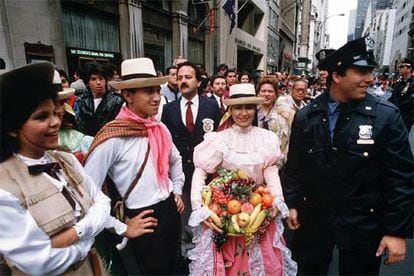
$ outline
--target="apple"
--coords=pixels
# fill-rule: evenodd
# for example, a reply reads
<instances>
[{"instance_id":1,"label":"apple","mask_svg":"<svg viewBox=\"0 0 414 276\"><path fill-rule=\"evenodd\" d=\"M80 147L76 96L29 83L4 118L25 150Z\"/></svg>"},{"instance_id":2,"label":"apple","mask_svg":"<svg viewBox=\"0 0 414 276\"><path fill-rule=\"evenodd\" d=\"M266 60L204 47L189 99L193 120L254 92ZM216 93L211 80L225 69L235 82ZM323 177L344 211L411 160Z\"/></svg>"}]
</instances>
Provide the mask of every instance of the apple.
<instances>
[{"instance_id":1,"label":"apple","mask_svg":"<svg viewBox=\"0 0 414 276\"><path fill-rule=\"evenodd\" d=\"M219 214L221 211L221 209L219 205L214 203L213 203L209 205L209 209L211 210L218 215L219 215Z\"/></svg>"},{"instance_id":2,"label":"apple","mask_svg":"<svg viewBox=\"0 0 414 276\"><path fill-rule=\"evenodd\" d=\"M241 212L242 212L246 213L250 215L253 211L254 207L251 203L247 202L243 204L242 204L241 208Z\"/></svg>"},{"instance_id":3,"label":"apple","mask_svg":"<svg viewBox=\"0 0 414 276\"><path fill-rule=\"evenodd\" d=\"M260 194L256 193L254 193L254 192L250 194L249 198L249 202L254 206L255 206L262 202L262 198Z\"/></svg>"},{"instance_id":4,"label":"apple","mask_svg":"<svg viewBox=\"0 0 414 276\"><path fill-rule=\"evenodd\" d=\"M241 213L237 215L237 223L240 227L244 227L245 226L249 223L250 217L250 215L244 212L241 212Z\"/></svg>"}]
</instances>

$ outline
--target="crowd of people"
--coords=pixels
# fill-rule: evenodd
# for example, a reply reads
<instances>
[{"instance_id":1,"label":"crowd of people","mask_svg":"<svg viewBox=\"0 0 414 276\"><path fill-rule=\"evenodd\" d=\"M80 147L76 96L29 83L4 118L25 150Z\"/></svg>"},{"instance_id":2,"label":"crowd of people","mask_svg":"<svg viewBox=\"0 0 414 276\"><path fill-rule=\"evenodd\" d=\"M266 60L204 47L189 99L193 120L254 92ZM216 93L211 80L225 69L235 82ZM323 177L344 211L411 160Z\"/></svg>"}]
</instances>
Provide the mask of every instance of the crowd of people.
<instances>
[{"instance_id":1,"label":"crowd of people","mask_svg":"<svg viewBox=\"0 0 414 276\"><path fill-rule=\"evenodd\" d=\"M374 83L373 70L377 64L362 38L347 43L337 50L324 49L317 54L319 73L318 78L290 75L286 71L267 74L260 70L250 73L220 64L213 76L208 76L204 69L180 57L163 72L156 71L151 58L124 59L119 72L115 65L92 62L73 74L72 84L65 72L48 63L29 64L0 74L0 216L0 274L129 275L327 275L335 245L339 251L339 274L344 275L378 275L382 259L388 264L404 261L406 250L405 239L413 237L414 175L413 142L408 136L414 121L414 81L412 60L404 59L400 67L400 79L395 81L390 99L384 99L383 94L367 92ZM246 245L244 237L228 237L223 247L217 247L213 240L215 231L208 206L203 206L201 192L220 169L241 170L256 183L265 183L272 197L269 212L270 222L262 239ZM381 85L389 84L382 78Z\"/></svg>"}]
</instances>

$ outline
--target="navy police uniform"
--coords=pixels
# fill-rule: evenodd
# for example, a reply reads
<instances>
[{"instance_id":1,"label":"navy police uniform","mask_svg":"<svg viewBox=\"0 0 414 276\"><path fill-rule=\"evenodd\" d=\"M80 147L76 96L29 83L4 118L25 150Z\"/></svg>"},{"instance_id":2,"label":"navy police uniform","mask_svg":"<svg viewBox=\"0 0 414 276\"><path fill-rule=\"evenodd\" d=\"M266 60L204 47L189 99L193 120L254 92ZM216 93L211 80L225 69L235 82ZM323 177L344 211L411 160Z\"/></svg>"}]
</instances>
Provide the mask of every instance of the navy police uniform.
<instances>
[{"instance_id":1,"label":"navy police uniform","mask_svg":"<svg viewBox=\"0 0 414 276\"><path fill-rule=\"evenodd\" d=\"M382 101L368 94L361 100L333 105L328 92L315 99L311 104L296 113L292 129L284 189L285 199L289 208L297 208L300 228L294 232L290 246L300 274L327 274L334 246L339 247L339 273L359 275L378 274L381 258L374 257L382 236L387 235L405 238L411 237L413 232L414 176L414 163L408 140L408 135L399 111L392 103ZM360 39L347 44L337 51L338 55L333 55L326 65L330 74L340 66L373 67L373 59L367 51L364 40Z\"/></svg>"}]
</instances>

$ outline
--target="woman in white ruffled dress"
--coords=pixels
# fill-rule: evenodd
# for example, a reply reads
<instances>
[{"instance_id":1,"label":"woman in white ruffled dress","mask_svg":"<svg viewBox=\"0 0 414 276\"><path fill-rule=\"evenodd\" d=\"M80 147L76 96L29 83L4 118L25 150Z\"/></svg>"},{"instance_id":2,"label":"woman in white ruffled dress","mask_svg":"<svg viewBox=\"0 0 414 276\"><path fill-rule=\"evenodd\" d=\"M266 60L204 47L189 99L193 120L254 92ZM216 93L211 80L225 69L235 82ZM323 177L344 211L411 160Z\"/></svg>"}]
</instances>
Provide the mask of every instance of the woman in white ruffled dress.
<instances>
[{"instance_id":1,"label":"woman in white ruffled dress","mask_svg":"<svg viewBox=\"0 0 414 276\"><path fill-rule=\"evenodd\" d=\"M282 155L280 149L279 139L275 133L252 125L258 105L263 103L263 98L256 97L254 86L250 84L238 84L230 87L230 97L226 103L231 114L232 127L220 132L212 132L206 134L202 143L195 148L194 155L195 170L193 175L191 197L193 211L189 220L190 226L194 227L194 238L195 248L188 254L191 261L189 275L296 275L296 263L291 259L289 250L285 245L283 238L283 228L282 219L288 215L288 209L284 201L278 173L277 163ZM247 247L243 237L229 237L221 250L218 250L212 239L214 233L210 226L210 212L207 206L202 206L201 189L206 183L207 175L216 173L219 168L230 170L242 169L252 179L257 183L265 183L274 198L271 213L273 218L260 243L256 239Z\"/></svg>"}]
</instances>

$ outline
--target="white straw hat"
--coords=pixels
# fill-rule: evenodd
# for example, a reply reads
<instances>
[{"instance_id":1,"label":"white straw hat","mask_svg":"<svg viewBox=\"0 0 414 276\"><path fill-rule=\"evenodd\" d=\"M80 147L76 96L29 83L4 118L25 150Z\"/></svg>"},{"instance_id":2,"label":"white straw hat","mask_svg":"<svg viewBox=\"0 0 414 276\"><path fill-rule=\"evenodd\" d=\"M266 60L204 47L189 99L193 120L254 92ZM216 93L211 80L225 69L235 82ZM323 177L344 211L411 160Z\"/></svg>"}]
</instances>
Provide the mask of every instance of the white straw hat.
<instances>
[{"instance_id":1,"label":"white straw hat","mask_svg":"<svg viewBox=\"0 0 414 276\"><path fill-rule=\"evenodd\" d=\"M129 59L122 62L121 67L121 73L122 75L121 80L118 80L109 82L110 86L117 90L136 88L149 87L159 85L167 82L170 76L162 77L158 77L152 60L148 58L138 58L134 59Z\"/></svg>"},{"instance_id":2,"label":"white straw hat","mask_svg":"<svg viewBox=\"0 0 414 276\"><path fill-rule=\"evenodd\" d=\"M245 83L243 84L235 84L230 87L230 91L229 96L230 98L224 100L224 104L227 105L236 105L251 104L262 105L264 101L264 98L256 96L254 85L249 83Z\"/></svg>"}]
</instances>

